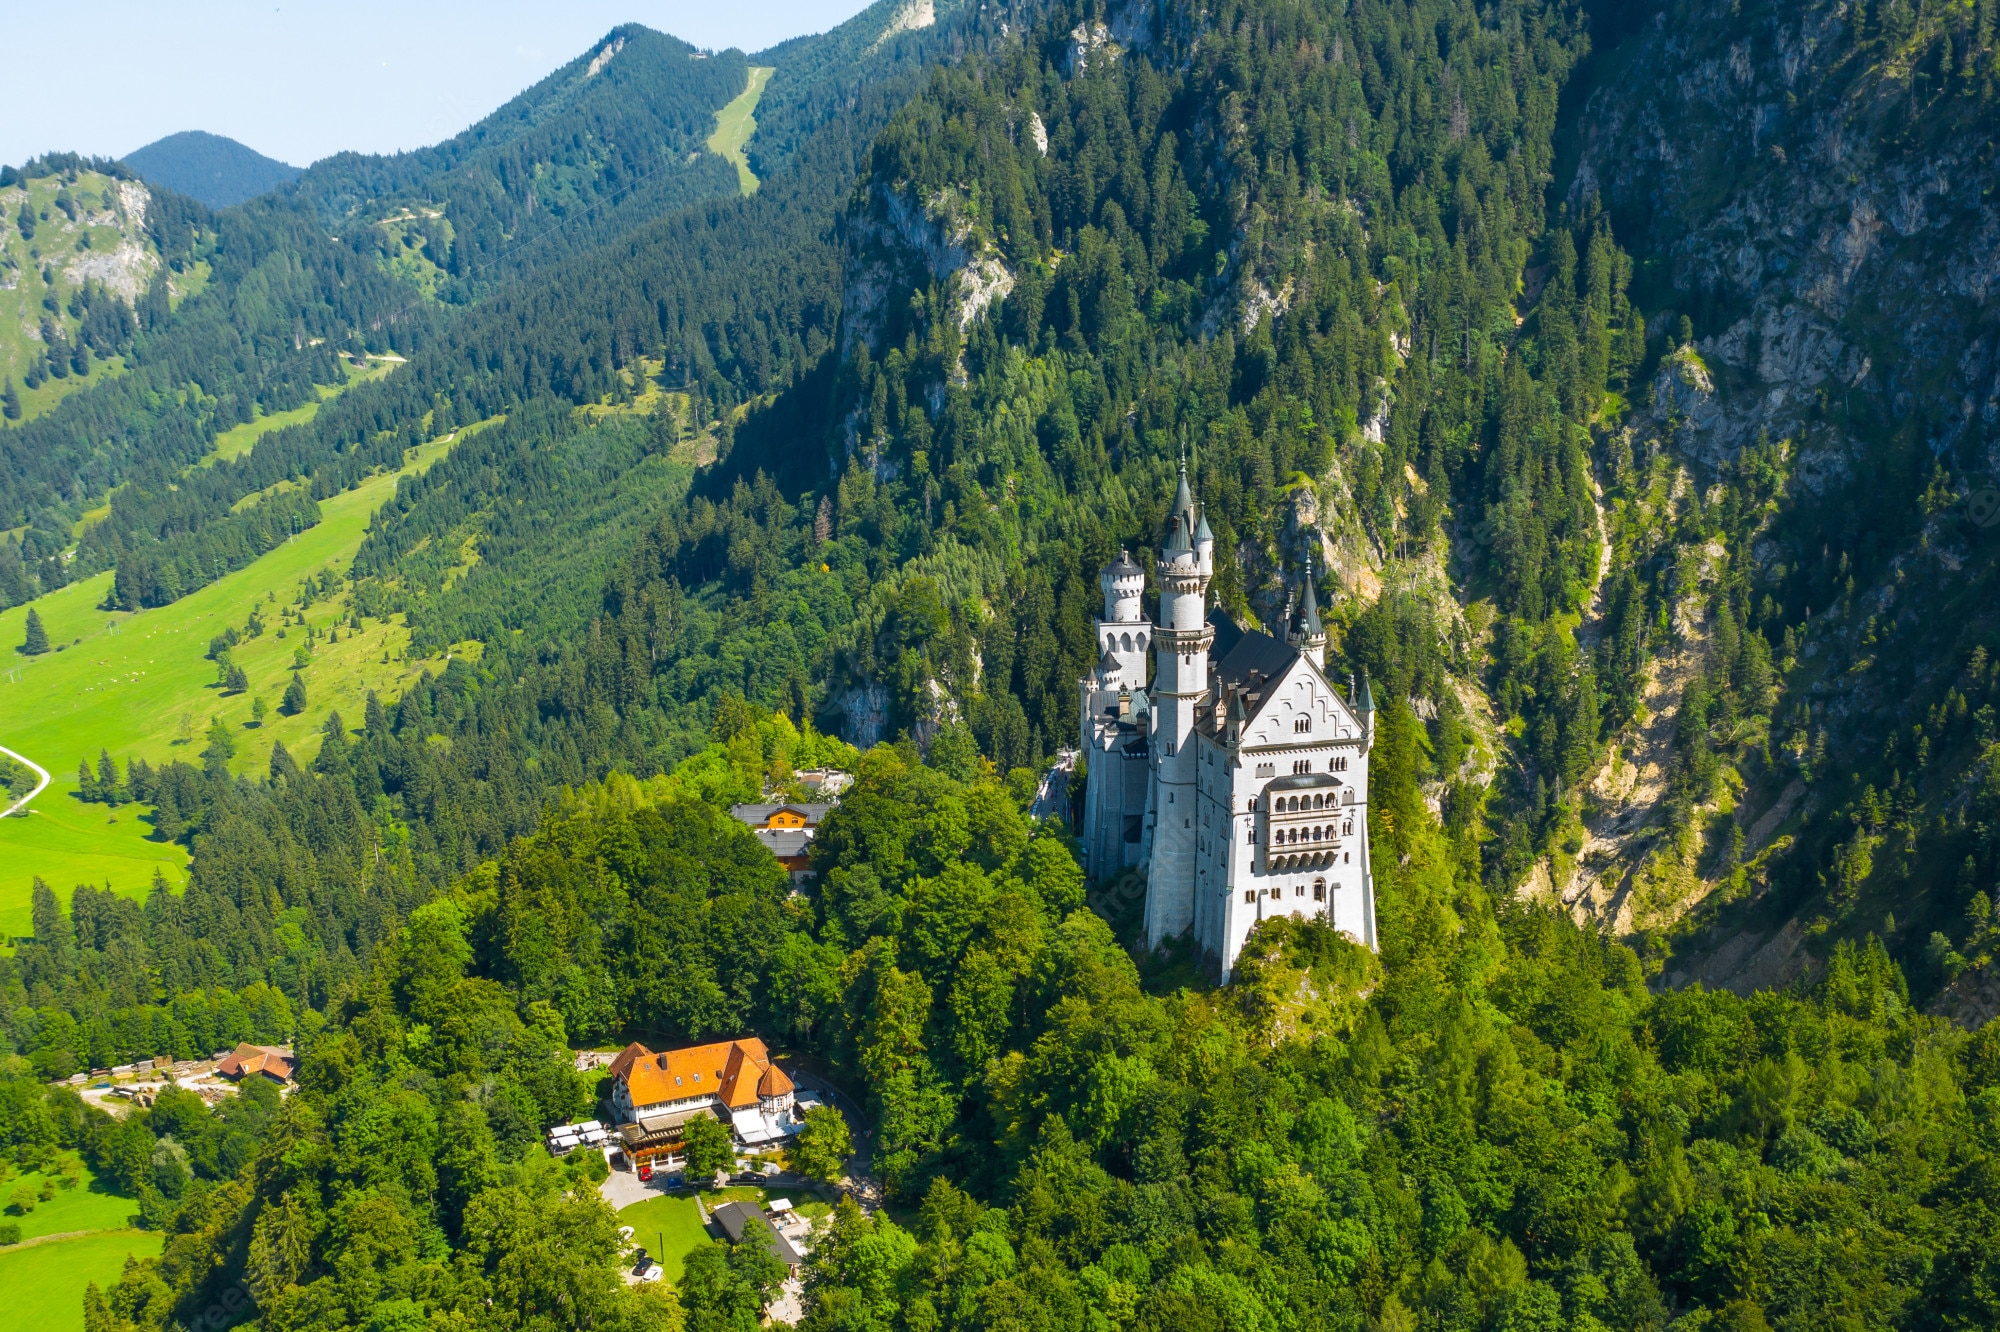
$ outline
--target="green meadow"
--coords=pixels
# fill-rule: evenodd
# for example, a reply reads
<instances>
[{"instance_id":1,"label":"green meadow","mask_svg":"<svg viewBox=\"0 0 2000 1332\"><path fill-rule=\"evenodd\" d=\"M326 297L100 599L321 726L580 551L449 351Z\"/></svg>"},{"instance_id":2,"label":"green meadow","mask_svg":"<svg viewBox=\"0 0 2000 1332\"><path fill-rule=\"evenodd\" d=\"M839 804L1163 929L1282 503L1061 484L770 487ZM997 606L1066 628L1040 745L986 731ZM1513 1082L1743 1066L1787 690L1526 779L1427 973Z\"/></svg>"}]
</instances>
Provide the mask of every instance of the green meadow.
<instances>
[{"instance_id":1,"label":"green meadow","mask_svg":"<svg viewBox=\"0 0 2000 1332\"><path fill-rule=\"evenodd\" d=\"M3 1220L19 1226L23 1243L0 1249L0 1287L9 1297L0 1301L0 1332L40 1332L44 1329L79 1329L83 1326L82 1299L86 1285L94 1281L103 1288L117 1279L128 1253L149 1256L159 1253L163 1236L130 1229L139 1208L136 1201L101 1188L87 1167L81 1167L78 1185L69 1189L56 1188L52 1196L24 1212L9 1211ZM0 1202L11 1198L23 1185L37 1193L47 1176L40 1172L16 1174L0 1165Z\"/></svg>"},{"instance_id":2,"label":"green meadow","mask_svg":"<svg viewBox=\"0 0 2000 1332\"><path fill-rule=\"evenodd\" d=\"M87 1286L93 1282L106 1289L119 1278L128 1256L151 1257L160 1253L164 1237L155 1231L115 1230L64 1240L0 1249L0 1288L8 1294L0 1303L0 1332L74 1332L83 1328L83 1298Z\"/></svg>"},{"instance_id":3,"label":"green meadow","mask_svg":"<svg viewBox=\"0 0 2000 1332\"><path fill-rule=\"evenodd\" d=\"M280 608L295 601L304 580L323 571L345 572L376 508L393 495L397 474L383 474L322 503L323 521L273 552L169 606L129 613L100 610L113 576L109 571L35 600L55 651L30 659L13 650L24 640L26 605L0 612L0 741L49 768L54 781L27 814L0 821L0 935L27 934L29 889L38 874L63 893L83 881L142 897L158 866L177 884L186 858L177 847L154 842L140 807L86 804L75 799L77 762L108 750L121 764L138 755L156 764L177 759L198 763L211 719L221 718L237 741L235 771L258 771L268 763L273 742L281 740L303 761L317 750L320 732L331 710L355 724L369 689L393 699L427 663L403 658L408 632L400 622L372 620L351 631L344 597L319 603L304 612L319 638L302 670L309 706L296 717L276 711L306 637L303 625L280 628ZM230 652L252 682L249 692L225 696L217 685L218 667L206 656L210 639L232 625L241 631L252 609L260 609L268 627ZM442 439L417 450L405 471L427 468L449 445ZM252 701L261 697L270 711L260 726L252 722Z\"/></svg>"},{"instance_id":4,"label":"green meadow","mask_svg":"<svg viewBox=\"0 0 2000 1332\"><path fill-rule=\"evenodd\" d=\"M10 1210L4 1220L20 1227L23 1240L83 1232L123 1229L132 1226L139 1210L137 1200L111 1192L96 1181L88 1167L84 1165L78 1185L69 1189L56 1188L51 1198L38 1202L32 1211L17 1214ZM0 1202L8 1199L23 1186L37 1190L50 1176L38 1171L17 1175L9 1173L0 1182Z\"/></svg>"},{"instance_id":5,"label":"green meadow","mask_svg":"<svg viewBox=\"0 0 2000 1332\"><path fill-rule=\"evenodd\" d=\"M217 436L214 447L200 462L203 467L213 466L216 462L230 460L249 452L263 436L277 429L309 422L316 416L321 404L356 382L384 377L401 361L384 358L374 360L365 368L358 368L345 356L339 362L348 379L338 386L318 385L320 399L286 411L257 416L253 421L241 423Z\"/></svg>"},{"instance_id":6,"label":"green meadow","mask_svg":"<svg viewBox=\"0 0 2000 1332\"><path fill-rule=\"evenodd\" d=\"M747 89L717 113L717 128L707 141L708 149L732 162L736 167L742 194L747 197L757 190L759 182L749 165L744 149L756 130L755 110L764 89L774 71L774 67L750 67Z\"/></svg>"}]
</instances>

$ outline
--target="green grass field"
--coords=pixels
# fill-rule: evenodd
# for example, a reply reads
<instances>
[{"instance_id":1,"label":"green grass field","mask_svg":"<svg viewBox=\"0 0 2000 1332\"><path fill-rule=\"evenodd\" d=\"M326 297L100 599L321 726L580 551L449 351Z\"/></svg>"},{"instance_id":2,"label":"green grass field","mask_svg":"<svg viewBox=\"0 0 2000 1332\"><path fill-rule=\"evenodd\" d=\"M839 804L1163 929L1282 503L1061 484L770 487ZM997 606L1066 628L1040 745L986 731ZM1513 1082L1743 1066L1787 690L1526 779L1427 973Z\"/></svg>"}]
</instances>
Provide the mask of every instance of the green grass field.
<instances>
[{"instance_id":1,"label":"green grass field","mask_svg":"<svg viewBox=\"0 0 2000 1332\"><path fill-rule=\"evenodd\" d=\"M732 162L737 168L742 195L749 196L757 190L759 182L749 166L744 150L756 130L755 110L764 89L774 71L774 67L750 67L747 89L717 113L717 128L707 141L708 149Z\"/></svg>"},{"instance_id":2,"label":"green grass field","mask_svg":"<svg viewBox=\"0 0 2000 1332\"><path fill-rule=\"evenodd\" d=\"M23 1240L71 1232L122 1229L131 1225L139 1210L136 1200L118 1195L95 1185L93 1174L84 1166L80 1185L68 1190L57 1188L52 1198L38 1203L32 1211L20 1215L8 1214L4 1220L20 1225ZM38 1190L46 1177L40 1171L0 1179L0 1204L24 1185Z\"/></svg>"},{"instance_id":3,"label":"green grass field","mask_svg":"<svg viewBox=\"0 0 2000 1332\"><path fill-rule=\"evenodd\" d=\"M10 1211L5 1220L19 1226L24 1244L0 1249L0 1289L9 1296L0 1302L0 1332L82 1328L82 1294L91 1281L104 1288L117 1279L128 1253L149 1256L159 1253L163 1237L130 1229L139 1207L136 1201L97 1187L91 1171L84 1166L78 1186L66 1190L58 1187L48 1201L38 1201L32 1210L17 1215ZM24 1186L38 1191L46 1177L40 1172L15 1174L0 1166L0 1203ZM70 1238L44 1239L59 1234Z\"/></svg>"},{"instance_id":4,"label":"green grass field","mask_svg":"<svg viewBox=\"0 0 2000 1332\"><path fill-rule=\"evenodd\" d=\"M176 889L184 885L188 855L180 845L152 840L150 819L132 805L111 810L58 795L74 790L73 772L68 781L55 781L27 814L0 822L0 934L0 940L30 934L29 899L33 879L39 875L65 897L76 884L107 885L130 896L143 896L157 871Z\"/></svg>"},{"instance_id":5,"label":"green grass field","mask_svg":"<svg viewBox=\"0 0 2000 1332\"><path fill-rule=\"evenodd\" d=\"M7 1294L0 1302L0 1332L70 1332L83 1327L82 1301L86 1286L94 1282L104 1289L117 1280L128 1255L151 1258L160 1252L164 1238L159 1234L132 1230L116 1230L65 1240L0 1249L0 1290Z\"/></svg>"},{"instance_id":6,"label":"green grass field","mask_svg":"<svg viewBox=\"0 0 2000 1332\"><path fill-rule=\"evenodd\" d=\"M108 749L121 763L138 754L157 764L177 758L197 763L211 717L224 719L238 739L237 771L258 771L268 762L272 741L282 740L302 761L315 751L329 710L356 724L368 689L394 699L427 663L401 660L408 633L400 623L370 621L359 633L345 629L346 609L337 600L312 606L306 616L322 635L304 675L310 704L299 717L275 712L304 630L277 637L278 608L293 600L303 579L327 568L344 573L375 509L394 494L395 475L384 474L322 504L323 521L274 552L167 607L128 613L99 610L113 576L108 572L35 600L56 651L31 659L12 651L24 638L26 606L0 611L0 739L48 768L55 780L27 815L0 821L0 935L27 934L28 889L38 873L63 895L78 882L106 883L119 892L142 897L158 864L177 882L184 858L176 848L149 841L139 808L84 804L74 799L76 763ZM223 696L215 686L217 667L205 657L209 639L231 625L241 629L251 609L261 605L270 629L231 652L252 683L249 693ZM424 469L449 447L440 439L420 449L409 467ZM250 726L252 698L261 696L272 710L262 727ZM324 631L339 624L339 642L327 642Z\"/></svg>"},{"instance_id":7,"label":"green grass field","mask_svg":"<svg viewBox=\"0 0 2000 1332\"><path fill-rule=\"evenodd\" d=\"M338 362L347 378L343 384L335 386L317 385L320 399L290 410L261 416L250 422L241 423L217 436L214 447L201 461L201 466L208 467L219 461L232 460L250 451L263 436L276 429L309 422L316 416L322 404L355 383L383 377L402 362L385 359L373 362L365 369L357 368L344 355Z\"/></svg>"}]
</instances>

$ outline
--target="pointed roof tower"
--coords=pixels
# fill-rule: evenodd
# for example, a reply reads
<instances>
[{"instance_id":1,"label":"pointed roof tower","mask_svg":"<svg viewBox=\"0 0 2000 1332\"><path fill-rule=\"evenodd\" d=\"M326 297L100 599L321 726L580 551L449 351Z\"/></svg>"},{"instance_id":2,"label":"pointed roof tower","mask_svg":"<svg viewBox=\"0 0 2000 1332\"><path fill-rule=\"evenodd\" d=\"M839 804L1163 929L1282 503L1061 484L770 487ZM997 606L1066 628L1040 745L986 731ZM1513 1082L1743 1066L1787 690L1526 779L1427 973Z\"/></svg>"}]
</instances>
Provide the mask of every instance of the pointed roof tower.
<instances>
[{"instance_id":1,"label":"pointed roof tower","mask_svg":"<svg viewBox=\"0 0 2000 1332\"><path fill-rule=\"evenodd\" d=\"M1305 655L1323 672L1325 667L1325 652L1328 640L1319 616L1310 556L1308 557L1299 616L1298 642Z\"/></svg>"},{"instance_id":2,"label":"pointed roof tower","mask_svg":"<svg viewBox=\"0 0 2000 1332\"><path fill-rule=\"evenodd\" d=\"M1188 479L1185 461L1183 461L1180 468L1178 485L1169 517L1185 519L1191 512L1194 506Z\"/></svg>"}]
</instances>

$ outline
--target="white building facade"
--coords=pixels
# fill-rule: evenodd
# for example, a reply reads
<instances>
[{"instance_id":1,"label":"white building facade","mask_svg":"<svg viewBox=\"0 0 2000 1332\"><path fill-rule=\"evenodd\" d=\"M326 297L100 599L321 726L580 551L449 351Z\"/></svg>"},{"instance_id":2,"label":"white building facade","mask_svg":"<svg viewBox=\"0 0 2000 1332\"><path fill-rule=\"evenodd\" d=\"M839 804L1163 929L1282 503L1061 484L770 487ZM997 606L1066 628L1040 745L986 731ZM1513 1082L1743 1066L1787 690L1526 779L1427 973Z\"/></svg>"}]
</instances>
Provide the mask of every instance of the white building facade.
<instances>
[{"instance_id":1,"label":"white building facade","mask_svg":"<svg viewBox=\"0 0 2000 1332\"><path fill-rule=\"evenodd\" d=\"M1100 576L1106 612L1098 624L1099 666L1080 682L1082 750L1087 767L1082 833L1088 875L1103 882L1140 867L1146 872L1145 934L1150 946L1188 932L1227 978L1252 928L1273 915L1318 916L1370 948L1377 946L1367 830L1368 767L1375 713L1365 680L1350 702L1325 676L1325 639L1309 577L1297 617L1285 640L1240 628L1206 604L1213 569L1213 536L1182 474L1155 571L1161 598L1156 621L1143 619L1144 572L1124 551ZM1145 677L1149 646L1154 673Z\"/></svg>"}]
</instances>

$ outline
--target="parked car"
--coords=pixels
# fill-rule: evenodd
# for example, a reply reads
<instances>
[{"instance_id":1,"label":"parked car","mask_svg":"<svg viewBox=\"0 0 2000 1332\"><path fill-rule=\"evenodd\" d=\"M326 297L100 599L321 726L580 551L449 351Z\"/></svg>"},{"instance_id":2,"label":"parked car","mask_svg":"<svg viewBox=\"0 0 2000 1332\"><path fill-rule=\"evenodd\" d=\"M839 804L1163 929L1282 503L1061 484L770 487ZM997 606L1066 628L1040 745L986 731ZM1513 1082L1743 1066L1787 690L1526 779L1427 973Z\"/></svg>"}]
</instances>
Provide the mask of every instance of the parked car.
<instances>
[{"instance_id":1,"label":"parked car","mask_svg":"<svg viewBox=\"0 0 2000 1332\"><path fill-rule=\"evenodd\" d=\"M637 1274L641 1281L658 1281L663 1278L664 1268L656 1262Z\"/></svg>"},{"instance_id":2,"label":"parked car","mask_svg":"<svg viewBox=\"0 0 2000 1332\"><path fill-rule=\"evenodd\" d=\"M642 1181L650 1181L653 1176L653 1168L650 1163L642 1163L638 1169L638 1178Z\"/></svg>"}]
</instances>

